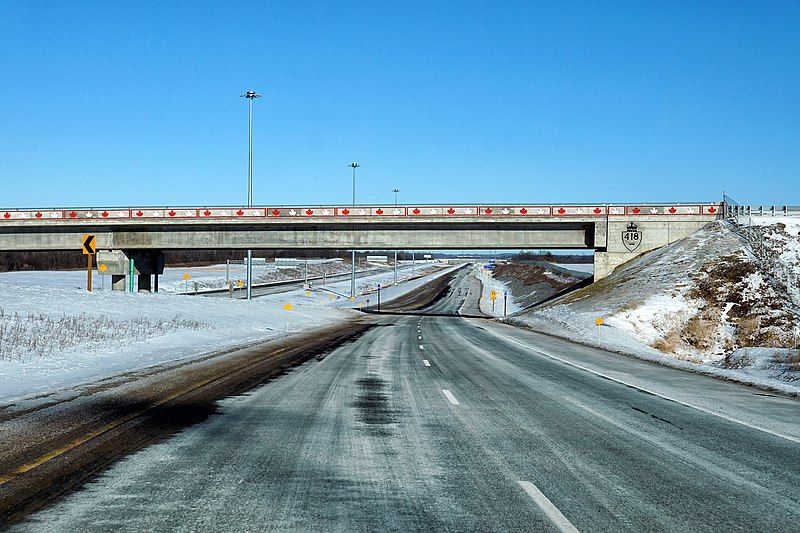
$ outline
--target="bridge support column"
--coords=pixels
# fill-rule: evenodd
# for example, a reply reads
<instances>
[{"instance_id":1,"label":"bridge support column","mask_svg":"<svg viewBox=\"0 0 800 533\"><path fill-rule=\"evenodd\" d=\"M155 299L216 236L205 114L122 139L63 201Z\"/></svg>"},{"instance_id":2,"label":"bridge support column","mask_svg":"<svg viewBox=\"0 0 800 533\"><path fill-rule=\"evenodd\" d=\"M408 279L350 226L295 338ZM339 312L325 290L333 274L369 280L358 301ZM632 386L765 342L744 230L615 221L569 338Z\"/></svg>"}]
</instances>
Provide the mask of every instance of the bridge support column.
<instances>
[{"instance_id":1,"label":"bridge support column","mask_svg":"<svg viewBox=\"0 0 800 533\"><path fill-rule=\"evenodd\" d=\"M594 279L596 281L605 277L612 273L616 267L640 255L636 253L608 252L595 251L594 256Z\"/></svg>"},{"instance_id":2,"label":"bridge support column","mask_svg":"<svg viewBox=\"0 0 800 533\"><path fill-rule=\"evenodd\" d=\"M112 275L111 278L112 291L125 291L126 287L126 275Z\"/></svg>"},{"instance_id":3,"label":"bridge support column","mask_svg":"<svg viewBox=\"0 0 800 533\"><path fill-rule=\"evenodd\" d=\"M139 292L152 292L152 275L156 275L156 292L158 288L157 276L163 273L164 265L164 253L157 250L98 250L97 257L98 267L103 264L105 275L112 275L112 289L122 291L126 290L126 276L131 274L138 277ZM133 259L134 271L130 272L130 263Z\"/></svg>"},{"instance_id":4,"label":"bridge support column","mask_svg":"<svg viewBox=\"0 0 800 533\"><path fill-rule=\"evenodd\" d=\"M138 274L138 292L151 292L151 274Z\"/></svg>"}]
</instances>

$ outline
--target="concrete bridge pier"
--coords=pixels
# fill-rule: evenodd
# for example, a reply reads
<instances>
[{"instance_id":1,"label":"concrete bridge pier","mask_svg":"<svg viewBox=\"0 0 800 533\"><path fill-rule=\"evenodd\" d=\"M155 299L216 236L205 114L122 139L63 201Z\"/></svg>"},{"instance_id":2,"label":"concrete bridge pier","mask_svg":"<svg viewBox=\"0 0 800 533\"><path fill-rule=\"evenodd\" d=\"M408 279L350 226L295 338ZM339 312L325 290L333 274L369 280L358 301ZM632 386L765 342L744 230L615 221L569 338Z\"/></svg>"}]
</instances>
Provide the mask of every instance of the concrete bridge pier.
<instances>
[{"instance_id":1,"label":"concrete bridge pier","mask_svg":"<svg viewBox=\"0 0 800 533\"><path fill-rule=\"evenodd\" d=\"M151 276L155 276L155 290L158 291L158 276L163 274L164 264L164 254L159 250L97 250L97 266L104 265L106 275L112 275L112 290L119 291L125 291L127 287L126 276L134 275L138 277L138 292L152 292L153 285Z\"/></svg>"},{"instance_id":2,"label":"concrete bridge pier","mask_svg":"<svg viewBox=\"0 0 800 533\"><path fill-rule=\"evenodd\" d=\"M138 292L152 292L151 283L152 279L151 274L139 274L138 277Z\"/></svg>"},{"instance_id":3,"label":"concrete bridge pier","mask_svg":"<svg viewBox=\"0 0 800 533\"><path fill-rule=\"evenodd\" d=\"M111 278L112 291L126 291L126 275L112 275Z\"/></svg>"}]
</instances>

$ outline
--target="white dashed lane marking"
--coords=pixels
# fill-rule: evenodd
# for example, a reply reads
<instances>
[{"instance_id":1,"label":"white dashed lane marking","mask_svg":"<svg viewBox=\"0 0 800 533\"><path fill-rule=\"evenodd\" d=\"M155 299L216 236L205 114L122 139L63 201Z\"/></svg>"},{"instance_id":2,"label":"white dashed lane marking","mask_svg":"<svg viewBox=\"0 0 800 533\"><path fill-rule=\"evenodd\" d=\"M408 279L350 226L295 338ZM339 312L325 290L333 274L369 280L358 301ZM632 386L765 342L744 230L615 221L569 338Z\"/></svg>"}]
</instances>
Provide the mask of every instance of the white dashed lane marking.
<instances>
[{"instance_id":1,"label":"white dashed lane marking","mask_svg":"<svg viewBox=\"0 0 800 533\"><path fill-rule=\"evenodd\" d=\"M427 359L423 359L423 362L425 366L429 367L431 366L429 361Z\"/></svg>"},{"instance_id":2,"label":"white dashed lane marking","mask_svg":"<svg viewBox=\"0 0 800 533\"><path fill-rule=\"evenodd\" d=\"M450 390L444 389L442 390L443 394L447 397L451 404L456 405L461 405L451 392Z\"/></svg>"},{"instance_id":3,"label":"white dashed lane marking","mask_svg":"<svg viewBox=\"0 0 800 533\"><path fill-rule=\"evenodd\" d=\"M534 501L537 505L557 528L564 533L578 533L578 530L560 511L534 484L528 481L517 481L522 488Z\"/></svg>"}]
</instances>

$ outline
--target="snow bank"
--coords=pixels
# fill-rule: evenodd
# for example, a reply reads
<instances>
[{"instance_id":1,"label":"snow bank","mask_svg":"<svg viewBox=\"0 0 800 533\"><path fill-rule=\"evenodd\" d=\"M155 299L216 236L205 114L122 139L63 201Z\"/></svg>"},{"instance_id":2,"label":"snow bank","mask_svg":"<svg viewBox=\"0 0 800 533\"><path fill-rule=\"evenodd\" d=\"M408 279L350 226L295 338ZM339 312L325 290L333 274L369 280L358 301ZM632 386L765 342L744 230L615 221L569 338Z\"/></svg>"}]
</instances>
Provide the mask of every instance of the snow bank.
<instances>
[{"instance_id":1,"label":"snow bank","mask_svg":"<svg viewBox=\"0 0 800 533\"><path fill-rule=\"evenodd\" d=\"M44 275L26 276L27 285L19 283L21 276L0 275L0 402L8 403L22 397L34 396L150 366L188 359L342 322L359 316L348 308L364 304L360 299L352 301L342 296L349 288L349 280L329 284L324 290L320 287L312 291L295 290L257 298L250 301L220 297L187 296L171 294L146 294L106 291L90 293L70 285L73 273L51 272ZM448 271L436 265L426 265L423 276L387 289L383 296L389 301ZM366 294L379 283L386 283L391 273L380 272L359 279L358 289Z\"/></svg>"},{"instance_id":2,"label":"snow bank","mask_svg":"<svg viewBox=\"0 0 800 533\"><path fill-rule=\"evenodd\" d=\"M606 278L537 309L510 318L509 322L565 337L584 343L697 371L800 393L795 383L800 375L800 368L785 365L782 360L794 358L798 325L797 309L787 294L759 269L757 261L743 239L723 222L716 222L681 241L643 255L623 265ZM796 239L782 241L784 250L791 250L798 238L798 232L775 226L782 236ZM753 345L767 350L754 352ZM598 318L602 319L603 326L595 325ZM749 353L747 357L733 354Z\"/></svg>"},{"instance_id":3,"label":"snow bank","mask_svg":"<svg viewBox=\"0 0 800 533\"><path fill-rule=\"evenodd\" d=\"M500 317L504 317L504 298L507 297L507 314L513 314L523 309L515 300L511 290L507 283L494 278L492 274L489 270L478 265L474 267L474 276L481 281L482 287L482 293L479 302L481 312L488 316ZM491 291L496 291L496 299L493 304L491 297Z\"/></svg>"}]
</instances>

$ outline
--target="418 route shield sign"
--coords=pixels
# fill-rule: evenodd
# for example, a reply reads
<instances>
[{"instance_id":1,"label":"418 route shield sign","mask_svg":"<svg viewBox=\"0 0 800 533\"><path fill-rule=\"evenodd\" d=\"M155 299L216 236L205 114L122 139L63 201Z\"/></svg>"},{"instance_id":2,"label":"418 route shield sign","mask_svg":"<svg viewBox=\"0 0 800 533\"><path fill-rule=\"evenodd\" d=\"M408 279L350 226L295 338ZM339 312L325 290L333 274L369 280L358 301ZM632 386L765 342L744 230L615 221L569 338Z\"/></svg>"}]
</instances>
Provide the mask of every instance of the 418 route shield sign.
<instances>
[{"instance_id":1,"label":"418 route shield sign","mask_svg":"<svg viewBox=\"0 0 800 533\"><path fill-rule=\"evenodd\" d=\"M632 222L627 225L626 230L622 234L622 240L625 247L631 252L635 251L641 243L642 232L640 231L635 223Z\"/></svg>"}]
</instances>

